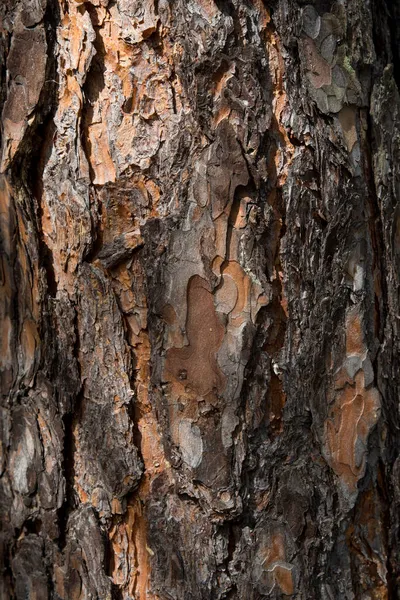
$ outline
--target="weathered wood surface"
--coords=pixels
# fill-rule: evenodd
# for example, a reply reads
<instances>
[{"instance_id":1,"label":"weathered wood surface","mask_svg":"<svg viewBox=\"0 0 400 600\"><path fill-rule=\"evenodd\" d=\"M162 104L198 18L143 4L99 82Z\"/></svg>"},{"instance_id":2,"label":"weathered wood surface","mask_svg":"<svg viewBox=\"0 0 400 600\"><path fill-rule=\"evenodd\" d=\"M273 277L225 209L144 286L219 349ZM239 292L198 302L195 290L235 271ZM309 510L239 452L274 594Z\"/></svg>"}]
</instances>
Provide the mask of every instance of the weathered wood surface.
<instances>
[{"instance_id":1,"label":"weathered wood surface","mask_svg":"<svg viewBox=\"0 0 400 600\"><path fill-rule=\"evenodd\" d=\"M3 0L0 6L0 73L1 139L0 192L1 392L1 598L82 600L97 599L253 600L264 598L388 600L399 597L400 462L399 457L400 111L399 0L267 0Z\"/></svg>"}]
</instances>

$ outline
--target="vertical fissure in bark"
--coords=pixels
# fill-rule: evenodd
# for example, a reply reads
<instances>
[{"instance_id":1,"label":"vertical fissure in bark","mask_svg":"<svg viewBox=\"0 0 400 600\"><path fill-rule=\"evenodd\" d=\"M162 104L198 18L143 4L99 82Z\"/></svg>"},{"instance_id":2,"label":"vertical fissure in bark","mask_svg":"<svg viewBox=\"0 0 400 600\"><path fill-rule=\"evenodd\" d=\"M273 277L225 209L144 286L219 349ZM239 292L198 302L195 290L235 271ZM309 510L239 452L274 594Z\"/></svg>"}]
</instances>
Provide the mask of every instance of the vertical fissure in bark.
<instances>
[{"instance_id":1,"label":"vertical fissure in bark","mask_svg":"<svg viewBox=\"0 0 400 600\"><path fill-rule=\"evenodd\" d=\"M77 407L73 406L70 412L66 413L63 418L64 436L63 442L64 446L62 470L65 482L65 495L63 503L58 512L59 534L58 543L59 548L62 552L65 548L67 543L67 529L69 516L77 506L76 494L74 485L75 479L75 471L74 456L76 448L74 438L74 426L77 420L75 411ZM79 394L76 402L78 406L80 399Z\"/></svg>"},{"instance_id":2,"label":"vertical fissure in bark","mask_svg":"<svg viewBox=\"0 0 400 600\"><path fill-rule=\"evenodd\" d=\"M53 107L43 122L38 128L34 137L33 147L41 149L34 155L28 168L29 178L32 183L32 187L31 192L36 204L36 208L40 264L46 274L47 292L51 298L56 298L58 285L56 279L54 267L53 252L46 242L42 226L44 216L42 203L43 187L43 174L54 137L56 129L54 123L54 117L56 110L56 104L53 102Z\"/></svg>"},{"instance_id":3,"label":"vertical fissure in bark","mask_svg":"<svg viewBox=\"0 0 400 600\"><path fill-rule=\"evenodd\" d=\"M392 480L396 478L395 467L398 454L394 449L399 447L400 441L399 413L393 409L396 383L387 380L385 365L390 361L398 365L396 350L397 343L394 324L389 320L393 313L393 300L391 307L387 278L391 268L390 259L393 255L384 231L385 213L388 209L378 191L375 184L376 177L379 182L380 172L376 170L373 160L382 150L379 146L379 138L383 135L379 129L382 123L369 113L366 116L367 126L367 141L365 151L367 162L366 177L370 191L369 199L371 208L371 236L375 243L374 248L378 283L377 287L381 297L375 291L377 300L375 306L378 323L378 337L380 344L373 363L377 387L380 391L383 402L382 410L385 433L383 456L379 457L378 474L378 491L382 498L382 518L384 523L388 593L389 598L394 597L399 583L398 546L400 542L399 529L393 531L393 503L390 499L396 496L396 486ZM374 43L378 59L385 67L387 62L391 61L393 66L393 76L397 86L397 98L400 84L400 58L398 44L399 37L400 5L395 2L379 6L374 1L373 5L374 23ZM385 24L389 32L391 56L386 48L382 47L382 39ZM373 95L377 86L382 83L373 82L370 99L370 106L373 107Z\"/></svg>"},{"instance_id":4,"label":"vertical fissure in bark","mask_svg":"<svg viewBox=\"0 0 400 600\"><path fill-rule=\"evenodd\" d=\"M30 214L28 219L31 223L37 235L39 258L39 263L46 273L47 291L50 297L55 297L57 292L57 284L54 271L52 251L45 242L41 224L43 216L42 200L43 188L43 176L54 137L55 131L54 118L57 108L59 77L57 66L56 41L56 33L60 17L58 0L48 0L42 22L44 26L47 46L46 59L45 80L38 100L34 122L28 129L18 151L15 156L9 168L11 182L15 191L19 190L22 182L26 208Z\"/></svg>"},{"instance_id":5,"label":"vertical fissure in bark","mask_svg":"<svg viewBox=\"0 0 400 600\"><path fill-rule=\"evenodd\" d=\"M394 67L394 76L398 89L400 89L400 7L398 2L387 0L383 3L387 6L388 16L388 21L387 21L390 32L390 38L392 54L392 58Z\"/></svg>"}]
</instances>

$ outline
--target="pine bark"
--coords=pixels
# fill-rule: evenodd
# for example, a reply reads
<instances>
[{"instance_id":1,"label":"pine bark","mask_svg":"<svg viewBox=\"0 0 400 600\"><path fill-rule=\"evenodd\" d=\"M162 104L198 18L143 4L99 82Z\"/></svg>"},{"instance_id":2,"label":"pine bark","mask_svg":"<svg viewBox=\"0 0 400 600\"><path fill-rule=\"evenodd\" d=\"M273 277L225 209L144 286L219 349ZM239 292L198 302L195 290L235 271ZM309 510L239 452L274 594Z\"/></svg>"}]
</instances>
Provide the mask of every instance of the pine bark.
<instances>
[{"instance_id":1,"label":"pine bark","mask_svg":"<svg viewBox=\"0 0 400 600\"><path fill-rule=\"evenodd\" d=\"M32 0L3 0L0 6L0 101L1 123L0 204L1 427L0 480L1 599L102 600L257 600L262 598L391 600L400 597L400 433L399 409L400 375L400 165L400 0Z\"/></svg>"}]
</instances>

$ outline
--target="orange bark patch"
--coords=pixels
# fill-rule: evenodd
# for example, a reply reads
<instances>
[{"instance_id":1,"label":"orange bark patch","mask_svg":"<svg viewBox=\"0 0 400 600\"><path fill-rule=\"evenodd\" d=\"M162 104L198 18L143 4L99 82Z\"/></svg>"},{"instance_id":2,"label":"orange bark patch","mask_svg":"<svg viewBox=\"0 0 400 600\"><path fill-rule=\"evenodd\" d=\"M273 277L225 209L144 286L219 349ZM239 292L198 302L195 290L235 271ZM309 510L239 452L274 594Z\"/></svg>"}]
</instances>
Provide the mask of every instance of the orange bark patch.
<instances>
[{"instance_id":1,"label":"orange bark patch","mask_svg":"<svg viewBox=\"0 0 400 600\"><path fill-rule=\"evenodd\" d=\"M0 228L2 240L2 248L3 252L9 254L11 250L10 227L10 211L11 195L8 183L4 176L0 175Z\"/></svg>"},{"instance_id":2,"label":"orange bark patch","mask_svg":"<svg viewBox=\"0 0 400 600\"><path fill-rule=\"evenodd\" d=\"M138 497L128 508L123 520L114 526L111 530L109 534L113 550L112 562L111 566L112 570L112 578L114 583L126 589L130 596L142 600L154 597L149 594L148 588L150 569L149 560L150 556L147 547L147 526L140 499Z\"/></svg>"},{"instance_id":3,"label":"orange bark patch","mask_svg":"<svg viewBox=\"0 0 400 600\"><path fill-rule=\"evenodd\" d=\"M92 168L94 172L94 176L93 183L97 185L103 185L108 182L114 182L116 178L116 170L112 159L110 153L106 127L102 123L90 125L88 133L90 144L90 151L88 156Z\"/></svg>"},{"instance_id":4,"label":"orange bark patch","mask_svg":"<svg viewBox=\"0 0 400 600\"><path fill-rule=\"evenodd\" d=\"M0 370L10 369L12 362L12 349L11 344L13 332L13 327L11 319L9 315L13 296L11 283L12 273L12 269L7 255L9 250L7 237L8 238L11 228L8 222L9 217L8 213L0 213L0 237L4 243L4 250L0 258L0 326L1 330L0 339ZM2 201L0 189L0 204ZM0 205L0 211L2 210L1 203Z\"/></svg>"},{"instance_id":5,"label":"orange bark patch","mask_svg":"<svg viewBox=\"0 0 400 600\"><path fill-rule=\"evenodd\" d=\"M213 118L213 122L214 128L218 128L217 127L224 119L228 119L230 115L231 111L231 110L230 106L226 104L219 108L216 114Z\"/></svg>"},{"instance_id":6,"label":"orange bark patch","mask_svg":"<svg viewBox=\"0 0 400 600\"><path fill-rule=\"evenodd\" d=\"M223 271L223 275L231 278L235 283L237 291L236 301L231 315L233 324L240 325L245 319L245 314L250 312L250 301L251 285L252 283L250 278L244 271L240 264L235 261L229 261Z\"/></svg>"},{"instance_id":7,"label":"orange bark patch","mask_svg":"<svg viewBox=\"0 0 400 600\"><path fill-rule=\"evenodd\" d=\"M290 595L294 594L294 587L292 574L291 569L286 566L280 565L276 565L273 569L275 579L283 594Z\"/></svg>"},{"instance_id":8,"label":"orange bark patch","mask_svg":"<svg viewBox=\"0 0 400 600\"><path fill-rule=\"evenodd\" d=\"M194 276L190 280L188 286L188 295L187 334L189 345L182 348L172 348L167 353L165 368L166 381L180 381L184 386L192 389L202 396L206 395L214 389L221 393L225 386L225 378L217 363L216 354L222 343L224 335L224 328L216 315L213 298L209 285L204 279L198 276Z\"/></svg>"},{"instance_id":9,"label":"orange bark patch","mask_svg":"<svg viewBox=\"0 0 400 600\"><path fill-rule=\"evenodd\" d=\"M114 582L123 586L132 597L142 600L157 598L149 592L150 576L150 559L152 555L151 544L147 535L147 522L145 508L150 492L151 483L162 471L169 470L169 465L165 459L162 443L158 430L156 418L148 396L150 345L147 335L143 330L140 334L140 343L136 355L138 363L137 385L136 389L137 397L135 408L135 418L140 434L140 448L145 467L145 471L140 485L135 497L131 500L126 513L123 518L110 533L114 555L112 569L113 578Z\"/></svg>"},{"instance_id":10,"label":"orange bark patch","mask_svg":"<svg viewBox=\"0 0 400 600\"><path fill-rule=\"evenodd\" d=\"M223 92L231 78L234 77L235 69L235 65L223 61L220 67L213 76L213 90L214 108L213 125L215 129L220 122L229 117L232 109L231 108L229 100L225 97Z\"/></svg>"},{"instance_id":11,"label":"orange bark patch","mask_svg":"<svg viewBox=\"0 0 400 600\"><path fill-rule=\"evenodd\" d=\"M270 14L268 10L265 6L263 1L261 0L252 0L252 1L254 5L257 9L259 13L259 19L260 29L262 30L266 28L271 19Z\"/></svg>"},{"instance_id":12,"label":"orange bark patch","mask_svg":"<svg viewBox=\"0 0 400 600\"><path fill-rule=\"evenodd\" d=\"M21 345L25 358L25 370L27 371L33 363L36 348L39 342L39 338L36 325L34 321L28 319L25 320L22 328L21 337Z\"/></svg>"},{"instance_id":13,"label":"orange bark patch","mask_svg":"<svg viewBox=\"0 0 400 600\"><path fill-rule=\"evenodd\" d=\"M268 565L272 564L275 562L285 560L285 556L284 539L283 535L280 533L275 533L272 537L271 543L266 552L265 560L265 564Z\"/></svg>"},{"instance_id":14,"label":"orange bark patch","mask_svg":"<svg viewBox=\"0 0 400 600\"><path fill-rule=\"evenodd\" d=\"M363 335L362 324L360 316L358 312L353 311L347 316L346 321L346 350L347 354L362 354L365 350L364 337Z\"/></svg>"},{"instance_id":15,"label":"orange bark patch","mask_svg":"<svg viewBox=\"0 0 400 600\"><path fill-rule=\"evenodd\" d=\"M275 148L269 168L269 173L276 173L278 187L283 186L287 179L288 171L294 152L294 148L288 136L288 133L282 121L283 114L284 110L287 105L287 97L284 86L284 76L285 70L280 39L274 30L268 25L266 29L268 55L269 65L274 92L272 108L275 119L273 121L272 128L277 129L282 142L279 146ZM276 193L274 189L273 193L275 198Z\"/></svg>"},{"instance_id":16,"label":"orange bark patch","mask_svg":"<svg viewBox=\"0 0 400 600\"><path fill-rule=\"evenodd\" d=\"M235 64L228 65L227 61L223 61L221 66L216 72L213 77L213 92L216 98L220 97L225 86L228 81L233 75L235 71Z\"/></svg>"},{"instance_id":17,"label":"orange bark patch","mask_svg":"<svg viewBox=\"0 0 400 600\"><path fill-rule=\"evenodd\" d=\"M334 471L350 491L354 492L360 478L364 475L368 436L372 428L377 422L379 415L380 403L379 394L376 388L364 389L364 374L360 370L355 377L356 384L355 388L348 385L338 394L330 417L325 424L325 433L330 463Z\"/></svg>"},{"instance_id":18,"label":"orange bark patch","mask_svg":"<svg viewBox=\"0 0 400 600\"><path fill-rule=\"evenodd\" d=\"M282 533L279 532L272 535L271 543L266 552L264 563L265 569L271 573L275 582L279 587L283 594L290 595L294 594L294 585L292 571L292 566L286 562L286 555L284 541L284 537Z\"/></svg>"},{"instance_id":19,"label":"orange bark patch","mask_svg":"<svg viewBox=\"0 0 400 600\"><path fill-rule=\"evenodd\" d=\"M138 310L139 306L144 313L137 323L138 328L135 337L135 348L136 370L135 387L136 395L134 420L137 424L139 435L136 443L140 450L144 465L144 473L139 488L128 501L128 507L121 517L122 509L118 502L113 502L114 524L109 533L112 548L111 571L113 582L122 588L123 598L126 594L138 600L154 600L158 597L149 591L151 571L151 540L148 540L147 527L146 506L153 480L163 472L169 473L170 467L165 457L158 429L157 419L149 399L149 384L150 344L146 330L145 332L147 310L141 286L143 283L141 271L130 272L124 267L118 270L119 277L114 286L118 295L127 287L133 288L132 278L135 278L136 288L136 295L129 304L129 310Z\"/></svg>"},{"instance_id":20,"label":"orange bark patch","mask_svg":"<svg viewBox=\"0 0 400 600\"><path fill-rule=\"evenodd\" d=\"M239 263L233 260L223 262L221 269L222 280L220 286L215 293L217 310L225 314L229 314L229 322L233 327L237 328L250 319L254 322L259 309L268 302L267 298L262 295L262 288L258 283L254 283L251 277L247 274Z\"/></svg>"}]
</instances>

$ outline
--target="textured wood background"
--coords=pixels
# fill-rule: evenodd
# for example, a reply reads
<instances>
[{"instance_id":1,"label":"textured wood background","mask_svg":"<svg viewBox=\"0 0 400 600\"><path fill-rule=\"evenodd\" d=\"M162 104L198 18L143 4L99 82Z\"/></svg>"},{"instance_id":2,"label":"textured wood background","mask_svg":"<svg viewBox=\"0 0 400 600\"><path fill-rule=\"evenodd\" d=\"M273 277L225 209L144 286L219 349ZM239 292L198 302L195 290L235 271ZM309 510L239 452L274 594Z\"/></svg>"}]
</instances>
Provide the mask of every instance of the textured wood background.
<instances>
[{"instance_id":1,"label":"textured wood background","mask_svg":"<svg viewBox=\"0 0 400 600\"><path fill-rule=\"evenodd\" d=\"M400 446L399 397L400 375L400 177L400 0L119 0L2 0L0 7L0 106L1 112L0 223L1 415L0 492L1 599L34 600L248 600L288 598L303 600L389 600L400 598Z\"/></svg>"}]
</instances>

